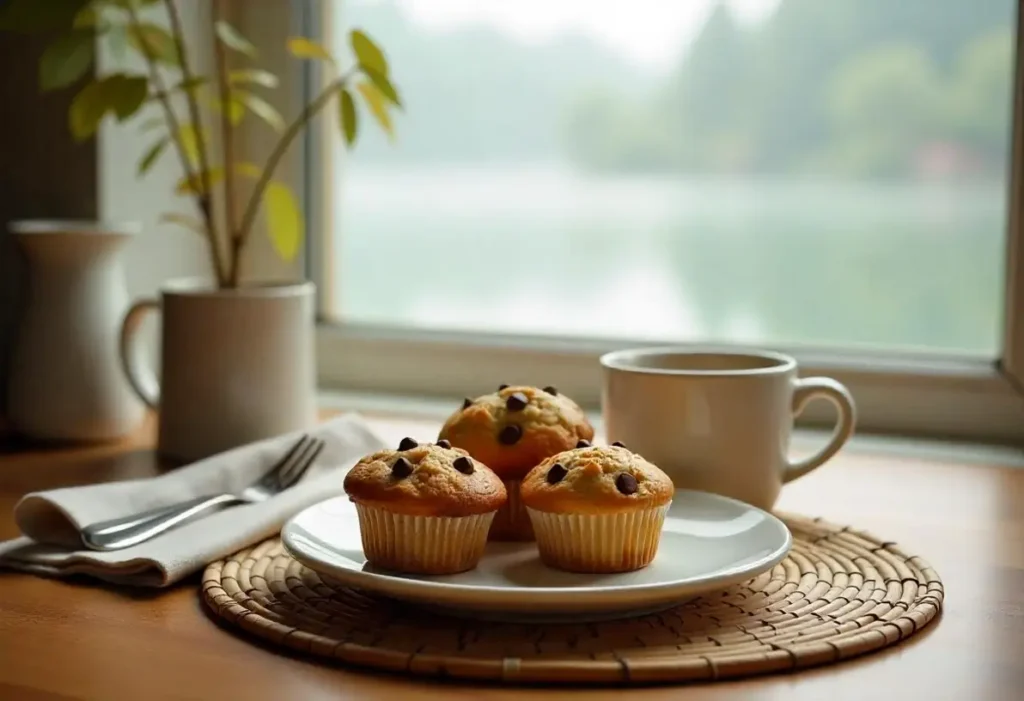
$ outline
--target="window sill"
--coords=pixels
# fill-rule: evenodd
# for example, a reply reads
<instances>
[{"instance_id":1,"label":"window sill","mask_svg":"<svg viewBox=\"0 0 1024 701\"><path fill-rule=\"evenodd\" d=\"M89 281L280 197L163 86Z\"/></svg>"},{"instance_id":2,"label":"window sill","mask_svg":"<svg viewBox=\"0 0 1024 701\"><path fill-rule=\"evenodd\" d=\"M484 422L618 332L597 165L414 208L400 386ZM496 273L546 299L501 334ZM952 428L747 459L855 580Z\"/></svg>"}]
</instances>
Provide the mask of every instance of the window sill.
<instances>
[{"instance_id":1,"label":"window sill","mask_svg":"<svg viewBox=\"0 0 1024 701\"><path fill-rule=\"evenodd\" d=\"M1024 451L1016 447L995 445L964 441L954 441L861 433L854 436L842 452L883 458L887 457L943 463L995 466L1024 469ZM359 412L368 416L442 422L461 402L461 397L439 397L419 395L404 395L354 391L322 390L319 395L319 405L326 410ZM814 450L826 440L828 433L820 429L799 428L794 432L793 445L795 453ZM586 413L600 434L601 428L600 411L591 410Z\"/></svg>"},{"instance_id":2,"label":"window sill","mask_svg":"<svg viewBox=\"0 0 1024 701\"><path fill-rule=\"evenodd\" d=\"M321 321L317 329L317 354L321 386L348 391L446 397L486 393L496 378L513 383L541 377L574 398L585 408L597 408L600 402L601 372L598 358L605 351L651 344L538 338L340 325ZM799 361L801 377L826 376L842 382L857 399L858 427L865 432L1024 446L1024 394L996 362L924 355L847 354L803 349L775 348L794 356ZM826 402L811 402L799 418L799 425L831 429L835 410Z\"/></svg>"}]
</instances>

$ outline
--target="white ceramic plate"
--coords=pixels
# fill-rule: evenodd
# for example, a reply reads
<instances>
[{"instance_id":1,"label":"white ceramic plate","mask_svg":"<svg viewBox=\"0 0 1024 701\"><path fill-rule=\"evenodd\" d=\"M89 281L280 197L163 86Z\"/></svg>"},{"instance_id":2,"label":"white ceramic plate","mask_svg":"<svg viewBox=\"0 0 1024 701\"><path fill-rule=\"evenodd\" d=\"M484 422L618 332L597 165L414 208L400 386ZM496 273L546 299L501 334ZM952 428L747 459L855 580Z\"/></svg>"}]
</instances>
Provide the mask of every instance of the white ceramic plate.
<instances>
[{"instance_id":1,"label":"white ceramic plate","mask_svg":"<svg viewBox=\"0 0 1024 701\"><path fill-rule=\"evenodd\" d=\"M664 528L658 554L650 566L635 572L606 575L574 574L548 568L540 562L534 543L490 543L477 569L455 575L427 576L398 574L374 569L364 559L355 509L346 497L337 497L308 508L289 521L282 530L282 540L289 553L304 565L344 585L403 600L476 617L551 620L566 616L596 619L658 611L703 593L747 580L781 562L791 547L791 534L779 519L759 509L731 499L702 492L679 490L675 495Z\"/></svg>"}]
</instances>

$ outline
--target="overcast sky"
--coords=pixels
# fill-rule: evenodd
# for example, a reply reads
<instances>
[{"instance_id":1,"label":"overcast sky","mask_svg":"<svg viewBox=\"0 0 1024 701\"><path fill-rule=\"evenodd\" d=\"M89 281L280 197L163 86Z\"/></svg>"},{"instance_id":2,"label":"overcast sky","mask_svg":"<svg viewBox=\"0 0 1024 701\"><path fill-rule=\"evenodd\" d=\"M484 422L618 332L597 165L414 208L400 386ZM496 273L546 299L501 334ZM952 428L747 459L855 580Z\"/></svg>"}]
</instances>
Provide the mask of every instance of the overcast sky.
<instances>
[{"instance_id":1,"label":"overcast sky","mask_svg":"<svg viewBox=\"0 0 1024 701\"><path fill-rule=\"evenodd\" d=\"M585 34L621 52L634 62L659 69L674 64L682 47L694 35L716 0L395 0L415 22L430 28L443 31L470 24L482 24L514 35L525 41L542 41L555 33L572 32ZM771 12L780 0L726 0L740 19L754 21ZM364 3L375 0L359 0Z\"/></svg>"}]
</instances>

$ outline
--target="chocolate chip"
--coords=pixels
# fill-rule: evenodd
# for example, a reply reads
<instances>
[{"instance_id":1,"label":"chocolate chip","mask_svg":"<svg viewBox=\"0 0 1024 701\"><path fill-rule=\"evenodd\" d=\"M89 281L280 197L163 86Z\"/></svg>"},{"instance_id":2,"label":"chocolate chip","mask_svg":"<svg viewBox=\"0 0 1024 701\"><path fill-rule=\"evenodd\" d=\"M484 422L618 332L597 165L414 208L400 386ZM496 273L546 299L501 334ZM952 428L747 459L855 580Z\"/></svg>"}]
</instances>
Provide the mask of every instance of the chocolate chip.
<instances>
[{"instance_id":1,"label":"chocolate chip","mask_svg":"<svg viewBox=\"0 0 1024 701\"><path fill-rule=\"evenodd\" d=\"M453 461L453 467L460 472L468 475L473 473L475 468L472 459L465 456L460 456Z\"/></svg>"},{"instance_id":2,"label":"chocolate chip","mask_svg":"<svg viewBox=\"0 0 1024 701\"><path fill-rule=\"evenodd\" d=\"M580 439L576 444L575 448L578 448L576 449L591 447L591 442L584 439Z\"/></svg>"},{"instance_id":3,"label":"chocolate chip","mask_svg":"<svg viewBox=\"0 0 1024 701\"><path fill-rule=\"evenodd\" d=\"M505 445L513 445L519 441L522 436L522 429L519 425L511 424L503 427L498 436L499 442Z\"/></svg>"},{"instance_id":4,"label":"chocolate chip","mask_svg":"<svg viewBox=\"0 0 1024 701\"><path fill-rule=\"evenodd\" d=\"M567 470L561 463L556 463L547 471L546 479L549 484L556 484L563 480L567 474Z\"/></svg>"},{"instance_id":5,"label":"chocolate chip","mask_svg":"<svg viewBox=\"0 0 1024 701\"><path fill-rule=\"evenodd\" d=\"M402 479L411 475L413 471L413 466L405 457L399 456L392 466L391 471L393 476L399 479Z\"/></svg>"},{"instance_id":6,"label":"chocolate chip","mask_svg":"<svg viewBox=\"0 0 1024 701\"><path fill-rule=\"evenodd\" d=\"M558 389L552 386L547 386L543 388L543 391L551 395L556 396L558 395Z\"/></svg>"},{"instance_id":7,"label":"chocolate chip","mask_svg":"<svg viewBox=\"0 0 1024 701\"><path fill-rule=\"evenodd\" d=\"M623 443L619 441L614 441L611 445L615 447L625 448L626 447Z\"/></svg>"},{"instance_id":8,"label":"chocolate chip","mask_svg":"<svg viewBox=\"0 0 1024 701\"><path fill-rule=\"evenodd\" d=\"M451 449L451 444L447 439L442 439L437 441L436 445L444 449Z\"/></svg>"},{"instance_id":9,"label":"chocolate chip","mask_svg":"<svg viewBox=\"0 0 1024 701\"><path fill-rule=\"evenodd\" d=\"M509 385L507 384L502 384L498 386L498 391L501 391L509 387Z\"/></svg>"},{"instance_id":10,"label":"chocolate chip","mask_svg":"<svg viewBox=\"0 0 1024 701\"><path fill-rule=\"evenodd\" d=\"M464 410L468 408L474 404L473 399L466 397L463 402L462 409Z\"/></svg>"},{"instance_id":11,"label":"chocolate chip","mask_svg":"<svg viewBox=\"0 0 1024 701\"><path fill-rule=\"evenodd\" d=\"M409 450L418 446L418 442L409 437L406 437L401 440L398 447L398 450L403 451Z\"/></svg>"},{"instance_id":12,"label":"chocolate chip","mask_svg":"<svg viewBox=\"0 0 1024 701\"><path fill-rule=\"evenodd\" d=\"M509 396L506 400L506 408L511 411L522 411L528 404L528 398L523 393L517 392Z\"/></svg>"},{"instance_id":13,"label":"chocolate chip","mask_svg":"<svg viewBox=\"0 0 1024 701\"><path fill-rule=\"evenodd\" d=\"M627 473L621 473L616 479L615 483L617 488L622 494L627 495L635 494L638 490L638 484L636 479L631 475Z\"/></svg>"}]
</instances>

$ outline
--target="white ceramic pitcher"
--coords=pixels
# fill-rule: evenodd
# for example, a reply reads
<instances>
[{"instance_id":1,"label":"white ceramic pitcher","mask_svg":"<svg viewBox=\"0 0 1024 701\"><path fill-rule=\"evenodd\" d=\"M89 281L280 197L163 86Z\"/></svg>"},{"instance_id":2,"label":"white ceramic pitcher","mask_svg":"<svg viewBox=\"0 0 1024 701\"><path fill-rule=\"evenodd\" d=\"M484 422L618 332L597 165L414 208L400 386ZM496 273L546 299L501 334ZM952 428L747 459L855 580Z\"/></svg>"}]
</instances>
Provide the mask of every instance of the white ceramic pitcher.
<instances>
[{"instance_id":1,"label":"white ceramic pitcher","mask_svg":"<svg viewBox=\"0 0 1024 701\"><path fill-rule=\"evenodd\" d=\"M123 244L139 230L134 225L73 221L28 220L10 223L10 230L24 252L28 263L29 288L11 359L7 412L13 425L22 434L45 440L100 441L122 437L137 427L144 417L145 407L132 392L120 369L118 347L121 323L129 301L120 257Z\"/></svg>"}]
</instances>

